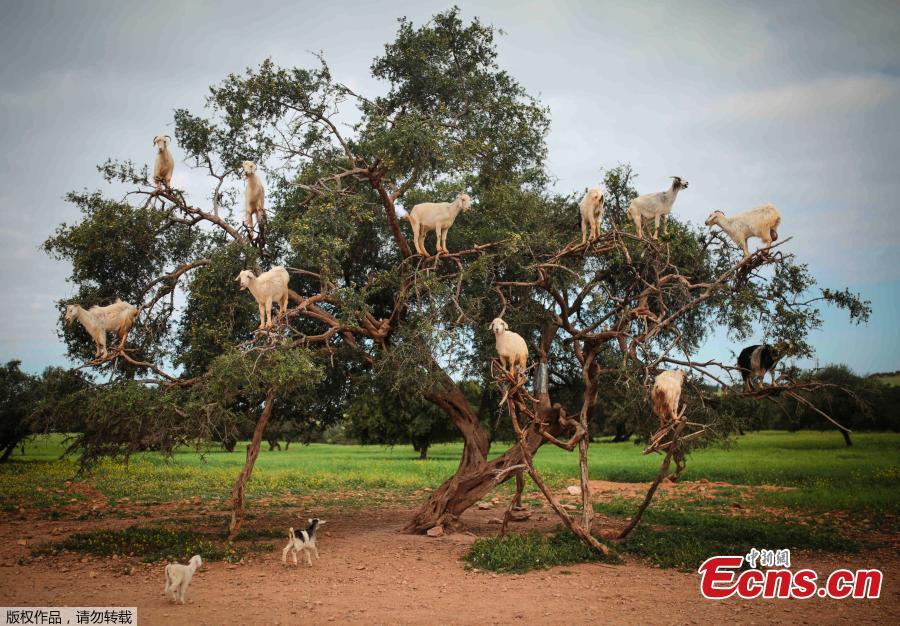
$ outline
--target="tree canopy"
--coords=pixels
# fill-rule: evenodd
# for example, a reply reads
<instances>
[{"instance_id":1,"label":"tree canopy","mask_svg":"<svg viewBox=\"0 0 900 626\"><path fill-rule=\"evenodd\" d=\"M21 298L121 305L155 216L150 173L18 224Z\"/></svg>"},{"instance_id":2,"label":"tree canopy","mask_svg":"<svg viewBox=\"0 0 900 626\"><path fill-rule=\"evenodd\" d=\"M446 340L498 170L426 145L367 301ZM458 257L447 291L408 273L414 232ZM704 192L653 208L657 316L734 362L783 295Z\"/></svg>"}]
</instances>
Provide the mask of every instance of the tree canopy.
<instances>
[{"instance_id":1,"label":"tree canopy","mask_svg":"<svg viewBox=\"0 0 900 626\"><path fill-rule=\"evenodd\" d=\"M599 239L579 246L577 202L584 188L555 193L545 168L550 112L501 67L496 48L497 29L476 19L466 22L455 7L419 26L400 18L397 35L371 63L371 75L381 82L380 96L359 94L335 78L323 57L309 68L281 68L272 59L212 86L205 111L175 110L175 138L183 163L209 176L209 197L188 197L183 190L152 186L145 169L130 161L109 161L98 168L107 181L130 189L122 201L98 192L69 195L82 214L76 225L61 225L44 246L51 255L71 262L76 301L84 307L121 297L143 307L126 352L92 366L113 376L85 412L86 430L78 444L88 457L223 437L242 415L259 415L262 423L305 416L335 421L373 391L364 381L374 372L394 399L407 407L426 400L442 411L466 443L459 469L424 505L408 528L418 532L440 523L449 523L522 463L522 446L488 461L491 438L483 406L474 406L457 382L477 379L494 414L501 393L490 367L495 348L487 324L500 314L527 341L532 360L550 371L550 387L537 389L543 418L526 426L526 446L532 453L550 437L570 436L575 423L564 414L578 414L585 425L599 394L646 406L646 390L656 372L675 365L691 371L693 381L728 384L728 364L694 363L693 356L714 327L725 327L737 341L760 335L788 356L810 356L809 331L820 326L819 303L845 307L855 322L866 320L869 306L845 290L818 289L807 267L779 248L743 259L732 243L677 219L677 206L667 234L658 242L638 238L624 213L635 194L635 174L627 164L598 171L606 190L607 219ZM423 201L449 200L461 189L473 196L473 210L459 217L448 235L449 254L426 258L412 253L399 210ZM241 269L263 270L276 265L290 268L291 303L285 321L269 332L256 332L256 304L233 280ZM239 216L239 163L253 159L265 176L268 215L264 232L248 233ZM62 329L72 358L88 360L90 345L82 328ZM689 403L711 423L721 417L703 401L704 386L688 384ZM654 419L646 408L641 428L648 432Z\"/></svg>"}]
</instances>

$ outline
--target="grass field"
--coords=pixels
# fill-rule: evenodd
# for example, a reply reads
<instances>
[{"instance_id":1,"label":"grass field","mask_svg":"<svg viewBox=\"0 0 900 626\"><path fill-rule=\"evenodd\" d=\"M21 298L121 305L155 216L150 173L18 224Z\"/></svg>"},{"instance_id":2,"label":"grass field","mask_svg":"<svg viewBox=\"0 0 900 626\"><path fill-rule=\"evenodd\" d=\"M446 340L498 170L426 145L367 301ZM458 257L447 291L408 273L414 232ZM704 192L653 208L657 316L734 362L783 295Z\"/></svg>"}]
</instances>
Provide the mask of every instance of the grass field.
<instances>
[{"instance_id":1,"label":"grass field","mask_svg":"<svg viewBox=\"0 0 900 626\"><path fill-rule=\"evenodd\" d=\"M231 485L243 463L243 452L179 450L170 460L153 453L136 454L127 464L106 461L80 477L76 460L59 458L64 448L60 435L31 441L24 456L18 454L0 468L0 510L30 509L39 517L88 519L107 516L140 518L153 508L130 505L175 504L164 519L183 520L176 530L147 520L125 529L92 531L40 549L35 554L65 550L105 555L128 549L148 561L187 557L199 548L212 559L239 560L244 553L272 547L255 540L283 535L283 528L270 529L262 518L277 507L297 507L307 497L309 508L346 510L382 504L410 505L420 501L455 470L461 451L461 444L435 445L424 462L409 447L326 445L294 446L288 451L262 451L248 487L248 521L240 547L225 543L222 526L177 530L194 524L198 498L214 509L225 510ZM900 476L900 434L854 434L854 447L846 448L836 432L759 432L739 438L730 447L699 450L690 456L684 480L726 483L706 488L697 481L691 489L660 493L630 541L613 547L664 567L693 569L706 555L758 545L776 545L808 550L849 551L884 545L884 533L897 533L898 500L896 485ZM597 559L597 555L565 532L548 537L534 531L500 538L480 537L466 558L470 567L512 572ZM591 478L616 482L646 483L654 478L661 457L641 455L641 448L631 443L599 443L591 447ZM578 478L577 456L547 445L536 458L547 481L558 488ZM633 513L642 491L633 489L602 497L594 506L599 513L622 524ZM99 498L109 505L93 512L82 500ZM525 500L539 506L542 500L532 492ZM767 484L790 489L751 488ZM496 455L506 447L497 444Z\"/></svg>"},{"instance_id":2,"label":"grass field","mask_svg":"<svg viewBox=\"0 0 900 626\"><path fill-rule=\"evenodd\" d=\"M836 432L758 432L739 438L730 448L701 449L689 457L685 481L703 479L747 485L774 485L799 487L803 489L766 492L770 503L819 511L841 510L868 515L898 514L897 484L900 479L900 433L855 433L853 447L847 449ZM294 445L287 451L262 451L247 489L250 500L264 498L271 504L301 496L317 496L317 503L346 506L402 498L422 488L434 488L454 472L461 452L461 444L434 445L423 463L409 447L354 446L315 444L307 446ZM159 503L199 497L204 500L225 499L243 462L242 445L233 454L214 449L202 454L185 448L168 460L154 453L135 454L127 465L110 461L99 464L90 474L75 478L86 482L112 501L127 497L131 503ZM0 466L0 508L51 508L85 497L66 488L66 482L76 477L78 466L73 459L59 459L63 449L60 436L38 438L27 446L25 456L15 454L10 462ZM591 479L641 483L652 480L660 461L658 456L641 456L641 449L632 443L598 443L591 446ZM562 485L577 477L577 456L546 445L537 456L537 464L551 484ZM501 453L505 446L496 444L495 453Z\"/></svg>"},{"instance_id":3,"label":"grass field","mask_svg":"<svg viewBox=\"0 0 900 626\"><path fill-rule=\"evenodd\" d=\"M874 376L879 380L885 384L892 386L900 386L900 373L896 373L892 374L889 374Z\"/></svg>"}]
</instances>

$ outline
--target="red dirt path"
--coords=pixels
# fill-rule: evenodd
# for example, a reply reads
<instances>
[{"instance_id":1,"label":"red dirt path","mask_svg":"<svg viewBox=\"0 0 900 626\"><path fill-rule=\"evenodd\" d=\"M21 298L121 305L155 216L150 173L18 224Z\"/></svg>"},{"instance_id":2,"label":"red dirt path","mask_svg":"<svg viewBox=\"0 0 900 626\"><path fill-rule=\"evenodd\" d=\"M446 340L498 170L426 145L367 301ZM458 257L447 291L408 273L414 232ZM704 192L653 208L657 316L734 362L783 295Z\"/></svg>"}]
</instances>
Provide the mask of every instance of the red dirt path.
<instances>
[{"instance_id":1,"label":"red dirt path","mask_svg":"<svg viewBox=\"0 0 900 626\"><path fill-rule=\"evenodd\" d=\"M795 566L812 567L822 574L838 568L881 568L886 580L879 600L805 600L707 601L699 595L697 574L658 569L628 557L623 565L582 564L512 576L466 571L460 559L474 537L469 534L432 538L399 534L397 530L412 512L410 508L323 514L329 521L318 543L322 559L313 566L284 566L279 562L284 540L271 540L275 551L252 555L245 564L208 563L197 573L188 594L187 606L173 605L163 596L163 564L143 565L136 559L81 558L72 554L17 564L19 557L27 557L32 546L73 532L136 524L137 520L108 518L91 521L54 521L0 517L0 604L8 606L137 606L140 624L280 624L313 623L417 624L430 623L490 624L531 623L556 624L599 623L647 624L756 623L809 623L900 624L900 560L896 550L840 556L792 554ZM469 511L463 519L478 536L495 535L497 527L486 522L499 511ZM514 530L533 528L550 529L555 523L551 517L537 513L528 522L516 524ZM285 511L271 523L288 526L298 512ZM134 567L130 576L122 573L128 566Z\"/></svg>"}]
</instances>

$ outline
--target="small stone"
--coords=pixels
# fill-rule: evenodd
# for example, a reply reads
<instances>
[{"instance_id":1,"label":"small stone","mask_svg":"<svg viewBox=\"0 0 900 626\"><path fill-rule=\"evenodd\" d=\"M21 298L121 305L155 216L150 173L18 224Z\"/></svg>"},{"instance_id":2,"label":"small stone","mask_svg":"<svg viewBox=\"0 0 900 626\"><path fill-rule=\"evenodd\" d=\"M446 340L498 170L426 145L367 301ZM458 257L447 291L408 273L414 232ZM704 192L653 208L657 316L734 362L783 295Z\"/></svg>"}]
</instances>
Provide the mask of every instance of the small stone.
<instances>
[{"instance_id":1,"label":"small stone","mask_svg":"<svg viewBox=\"0 0 900 626\"><path fill-rule=\"evenodd\" d=\"M577 510L576 506L572 504L563 504L562 507L563 508L567 510L572 511Z\"/></svg>"},{"instance_id":2,"label":"small stone","mask_svg":"<svg viewBox=\"0 0 900 626\"><path fill-rule=\"evenodd\" d=\"M488 521L488 524L498 524L496 525L502 524L502 520L500 518L494 517Z\"/></svg>"},{"instance_id":3,"label":"small stone","mask_svg":"<svg viewBox=\"0 0 900 626\"><path fill-rule=\"evenodd\" d=\"M566 488L567 493L572 496L580 496L581 494L581 490L580 486L575 485L571 485Z\"/></svg>"},{"instance_id":4,"label":"small stone","mask_svg":"<svg viewBox=\"0 0 900 626\"><path fill-rule=\"evenodd\" d=\"M17 546L18 545L25 546L27 545L27 540L23 539L20 539L16 541Z\"/></svg>"},{"instance_id":5,"label":"small stone","mask_svg":"<svg viewBox=\"0 0 900 626\"><path fill-rule=\"evenodd\" d=\"M478 509L481 510L488 510L492 508L492 504L487 502L480 502L478 505Z\"/></svg>"},{"instance_id":6,"label":"small stone","mask_svg":"<svg viewBox=\"0 0 900 626\"><path fill-rule=\"evenodd\" d=\"M429 529L426 534L431 537L440 537L444 535L444 530L442 526L436 526Z\"/></svg>"}]
</instances>

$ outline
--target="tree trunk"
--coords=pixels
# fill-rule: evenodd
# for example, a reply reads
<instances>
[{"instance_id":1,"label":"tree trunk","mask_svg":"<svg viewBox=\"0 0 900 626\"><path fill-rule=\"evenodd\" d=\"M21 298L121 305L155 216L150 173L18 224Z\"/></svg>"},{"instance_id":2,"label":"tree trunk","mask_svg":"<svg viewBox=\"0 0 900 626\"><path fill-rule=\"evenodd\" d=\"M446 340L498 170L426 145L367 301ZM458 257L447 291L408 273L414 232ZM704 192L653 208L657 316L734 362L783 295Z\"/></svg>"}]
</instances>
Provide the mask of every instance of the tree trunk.
<instances>
[{"instance_id":1,"label":"tree trunk","mask_svg":"<svg viewBox=\"0 0 900 626\"><path fill-rule=\"evenodd\" d=\"M421 461L427 460L427 454L428 446L423 446L419 451L419 460L423 460Z\"/></svg>"},{"instance_id":2,"label":"tree trunk","mask_svg":"<svg viewBox=\"0 0 900 626\"><path fill-rule=\"evenodd\" d=\"M845 443L846 446L849 447L853 445L850 435L850 431L849 431L845 429L840 429L840 431L843 436Z\"/></svg>"},{"instance_id":3,"label":"tree trunk","mask_svg":"<svg viewBox=\"0 0 900 626\"><path fill-rule=\"evenodd\" d=\"M596 402L597 390L597 374L595 361L596 349L586 350L582 367L582 375L584 386L580 416L580 422L585 434L579 442L580 483L582 502L582 528L586 536L590 536L592 522L594 516L593 503L590 490L589 479L588 454L589 443L589 417Z\"/></svg>"},{"instance_id":4,"label":"tree trunk","mask_svg":"<svg viewBox=\"0 0 900 626\"><path fill-rule=\"evenodd\" d=\"M448 415L462 435L464 442L463 454L455 474L436 489L403 530L409 533L423 533L434 526L447 525L452 529L459 526L459 516L495 487L513 476L521 478L524 465L523 445L531 456L547 441L534 427L525 432L524 445L515 444L503 454L491 461L486 460L492 441L460 388L444 373L442 385L436 387L424 397L438 406ZM547 433L556 436L565 430L551 406L546 376L548 372L545 368L535 395L539 402L538 411ZM556 333L556 327L549 323L542 334L538 358L546 369L549 347ZM437 363L432 362L433 371L443 371Z\"/></svg>"},{"instance_id":5,"label":"tree trunk","mask_svg":"<svg viewBox=\"0 0 900 626\"><path fill-rule=\"evenodd\" d=\"M259 454L264 431L271 415L275 393L275 389L271 388L267 392L264 407L257 422L250 444L248 444L246 462L232 489L232 514L229 526L229 540L234 540L240 530L244 515L244 496L246 483L250 479L255 462Z\"/></svg>"},{"instance_id":6,"label":"tree trunk","mask_svg":"<svg viewBox=\"0 0 900 626\"><path fill-rule=\"evenodd\" d=\"M6 447L3 452L0 456L0 463L7 462L12 453L16 446L16 442Z\"/></svg>"},{"instance_id":7,"label":"tree trunk","mask_svg":"<svg viewBox=\"0 0 900 626\"><path fill-rule=\"evenodd\" d=\"M423 533L435 526L459 527L459 516L499 484L516 475L515 467L523 464L523 456L520 446L514 445L499 457L487 462L489 437L461 391L450 380L442 389L425 395L428 399L442 408L452 419L464 438L464 448L462 458L455 474L435 490L403 531L410 533ZM546 441L535 429L531 428L527 432L525 445L532 455ZM563 429L556 420L547 419L547 432L556 435ZM542 393L541 401L549 412L549 397Z\"/></svg>"}]
</instances>

